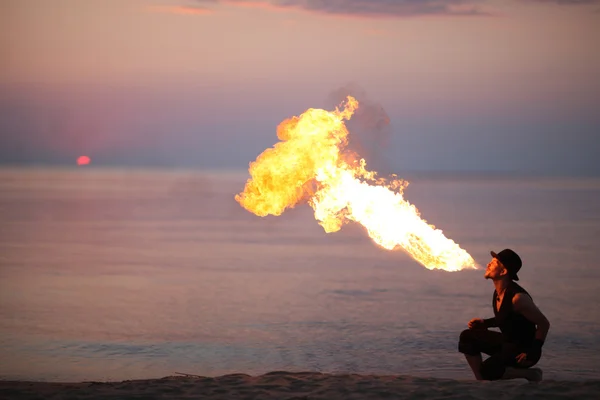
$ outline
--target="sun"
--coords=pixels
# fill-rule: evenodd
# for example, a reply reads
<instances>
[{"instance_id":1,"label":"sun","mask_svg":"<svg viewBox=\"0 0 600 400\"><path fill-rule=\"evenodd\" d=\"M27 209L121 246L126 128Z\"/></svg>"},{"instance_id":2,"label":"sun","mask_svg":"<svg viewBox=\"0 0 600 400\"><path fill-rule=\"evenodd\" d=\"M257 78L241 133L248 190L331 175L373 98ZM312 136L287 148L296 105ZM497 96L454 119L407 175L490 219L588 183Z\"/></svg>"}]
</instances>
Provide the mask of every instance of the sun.
<instances>
[{"instance_id":1,"label":"sun","mask_svg":"<svg viewBox=\"0 0 600 400\"><path fill-rule=\"evenodd\" d=\"M83 155L81 156L79 156L77 160L77 164L80 166L88 165L91 161L90 157Z\"/></svg>"}]
</instances>

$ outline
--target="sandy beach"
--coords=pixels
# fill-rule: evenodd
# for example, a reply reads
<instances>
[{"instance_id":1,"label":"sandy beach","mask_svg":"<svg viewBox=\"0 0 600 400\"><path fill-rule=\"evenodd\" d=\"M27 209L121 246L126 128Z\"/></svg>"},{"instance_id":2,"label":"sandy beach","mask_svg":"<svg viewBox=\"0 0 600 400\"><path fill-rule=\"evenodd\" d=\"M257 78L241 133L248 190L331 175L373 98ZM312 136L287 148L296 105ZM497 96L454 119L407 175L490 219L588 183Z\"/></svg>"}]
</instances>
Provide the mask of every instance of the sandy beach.
<instances>
[{"instance_id":1,"label":"sandy beach","mask_svg":"<svg viewBox=\"0 0 600 400\"><path fill-rule=\"evenodd\" d=\"M191 398L232 400L237 399L383 399L486 399L490 398L511 399L596 399L600 389L600 380L578 381L545 381L538 383L530 383L522 380L491 382L414 377L399 375L366 375L350 374L338 375L313 372L293 372L277 371L258 376L242 374L233 374L216 377L206 377L190 375L179 375L169 376L159 379L131 380L113 382L52 383L48 382L0 381L0 399L144 399Z\"/></svg>"}]
</instances>

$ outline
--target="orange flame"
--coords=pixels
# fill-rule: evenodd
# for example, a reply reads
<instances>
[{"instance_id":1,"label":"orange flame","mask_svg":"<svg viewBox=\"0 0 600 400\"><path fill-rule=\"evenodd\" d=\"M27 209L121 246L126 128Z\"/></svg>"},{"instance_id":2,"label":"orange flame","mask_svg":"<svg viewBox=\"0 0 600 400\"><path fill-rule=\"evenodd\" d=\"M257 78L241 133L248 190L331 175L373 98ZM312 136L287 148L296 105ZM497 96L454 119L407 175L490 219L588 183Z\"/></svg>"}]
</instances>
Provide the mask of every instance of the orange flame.
<instances>
[{"instance_id":1,"label":"orange flame","mask_svg":"<svg viewBox=\"0 0 600 400\"><path fill-rule=\"evenodd\" d=\"M374 242L386 249L391 250L401 247L426 268L456 271L467 268L478 268L473 258L455 242L445 237L442 232L422 219L417 208L403 198L403 190L408 183L399 179L388 180L376 177L376 173L367 170L365 161L347 150L348 132L343 120L349 120L358 106L358 102L349 95L345 107L331 112L320 109L309 109L299 116L284 121L277 127L277 136L281 141L259 155L256 161L250 164L250 175L243 192L234 197L242 207L259 216L280 215L288 208L306 202L313 208L315 217L326 232L337 232L346 222L353 221L363 225Z\"/></svg>"}]
</instances>

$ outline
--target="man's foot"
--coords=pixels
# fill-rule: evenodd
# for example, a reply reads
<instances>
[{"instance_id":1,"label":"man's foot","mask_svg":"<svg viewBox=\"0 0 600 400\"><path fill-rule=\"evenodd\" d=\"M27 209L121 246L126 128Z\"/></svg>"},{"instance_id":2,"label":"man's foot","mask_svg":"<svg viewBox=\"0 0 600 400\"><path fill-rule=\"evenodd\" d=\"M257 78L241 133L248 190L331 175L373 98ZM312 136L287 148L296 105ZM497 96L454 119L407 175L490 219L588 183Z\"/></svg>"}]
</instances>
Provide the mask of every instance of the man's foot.
<instances>
[{"instance_id":1,"label":"man's foot","mask_svg":"<svg viewBox=\"0 0 600 400\"><path fill-rule=\"evenodd\" d=\"M538 382L542 381L543 376L543 372L541 369L537 368L530 368L525 370L528 374L528 375L524 377L529 381L532 382Z\"/></svg>"},{"instance_id":2,"label":"man's foot","mask_svg":"<svg viewBox=\"0 0 600 400\"><path fill-rule=\"evenodd\" d=\"M537 368L526 368L528 369L507 367L502 379L515 379L522 378L526 379L531 382L537 382L541 381L543 377L543 373L541 369Z\"/></svg>"}]
</instances>

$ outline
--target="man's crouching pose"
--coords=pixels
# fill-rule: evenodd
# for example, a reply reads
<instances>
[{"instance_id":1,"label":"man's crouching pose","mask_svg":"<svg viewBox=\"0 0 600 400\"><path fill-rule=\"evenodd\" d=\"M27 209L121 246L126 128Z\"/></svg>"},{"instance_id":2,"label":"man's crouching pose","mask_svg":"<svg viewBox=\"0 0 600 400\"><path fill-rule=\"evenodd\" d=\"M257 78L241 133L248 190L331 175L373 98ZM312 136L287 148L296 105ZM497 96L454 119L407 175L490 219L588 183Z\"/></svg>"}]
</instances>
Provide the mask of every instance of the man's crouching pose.
<instances>
[{"instance_id":1,"label":"man's crouching pose","mask_svg":"<svg viewBox=\"0 0 600 400\"><path fill-rule=\"evenodd\" d=\"M463 353L477 380L491 380L522 378L539 382L542 378L542 370L535 368L529 368L538 362L541 356L541 350L550 326L549 321L537 307L528 293L515 282L519 279L517 274L522 264L520 257L513 250L505 249L497 254L491 251L492 259L486 269L485 278L493 281L495 287L493 302L494 317L489 319L472 319L468 324L468 329L461 332L458 347L459 352ZM490 327L498 327L501 332L489 331ZM483 362L481 353L491 356Z\"/></svg>"}]
</instances>

